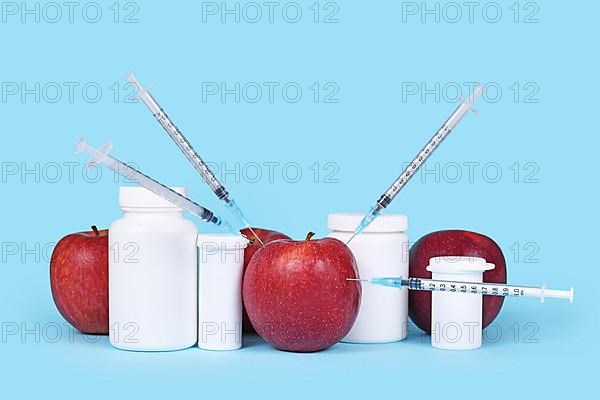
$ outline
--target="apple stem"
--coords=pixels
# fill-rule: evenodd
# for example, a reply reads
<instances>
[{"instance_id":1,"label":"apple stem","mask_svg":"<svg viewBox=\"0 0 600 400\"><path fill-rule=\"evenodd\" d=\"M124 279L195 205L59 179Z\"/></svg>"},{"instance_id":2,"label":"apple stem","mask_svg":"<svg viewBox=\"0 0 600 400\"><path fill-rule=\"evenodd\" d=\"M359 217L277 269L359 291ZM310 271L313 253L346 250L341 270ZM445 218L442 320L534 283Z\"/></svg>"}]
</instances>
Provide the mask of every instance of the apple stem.
<instances>
[{"instance_id":1,"label":"apple stem","mask_svg":"<svg viewBox=\"0 0 600 400\"><path fill-rule=\"evenodd\" d=\"M99 232L97 227L96 225L92 225L91 228L94 232L97 235L95 236L99 236Z\"/></svg>"},{"instance_id":2,"label":"apple stem","mask_svg":"<svg viewBox=\"0 0 600 400\"><path fill-rule=\"evenodd\" d=\"M305 241L310 241L313 236L315 236L315 233L313 232L309 232L306 237Z\"/></svg>"}]
</instances>

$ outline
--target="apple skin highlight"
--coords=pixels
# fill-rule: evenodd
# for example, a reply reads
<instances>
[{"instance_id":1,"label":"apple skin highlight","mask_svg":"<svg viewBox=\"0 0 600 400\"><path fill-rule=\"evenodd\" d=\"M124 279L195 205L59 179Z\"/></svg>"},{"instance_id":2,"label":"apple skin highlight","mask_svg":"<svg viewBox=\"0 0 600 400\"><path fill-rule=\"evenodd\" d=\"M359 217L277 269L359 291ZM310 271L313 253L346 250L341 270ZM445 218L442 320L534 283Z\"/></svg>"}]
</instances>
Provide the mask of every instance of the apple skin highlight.
<instances>
[{"instance_id":1,"label":"apple skin highlight","mask_svg":"<svg viewBox=\"0 0 600 400\"><path fill-rule=\"evenodd\" d=\"M306 240L301 241L285 240L274 241L259 249L252 258L245 273L243 284L243 296L248 314L253 326L261 337L277 349L295 352L313 352L325 349L335 344L349 332L357 317L361 299L361 287L359 282L346 280L349 278L358 278L356 262L350 249L342 242L333 238L310 240L310 233Z\"/></svg>"}]
</instances>

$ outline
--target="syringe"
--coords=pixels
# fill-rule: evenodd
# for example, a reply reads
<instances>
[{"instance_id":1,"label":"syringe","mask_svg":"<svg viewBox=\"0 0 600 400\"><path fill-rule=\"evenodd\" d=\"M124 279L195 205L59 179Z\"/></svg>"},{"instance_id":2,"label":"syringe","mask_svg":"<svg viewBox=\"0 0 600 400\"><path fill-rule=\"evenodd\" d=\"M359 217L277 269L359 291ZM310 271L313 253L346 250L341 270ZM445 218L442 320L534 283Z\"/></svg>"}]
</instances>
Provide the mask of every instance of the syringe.
<instances>
[{"instance_id":1,"label":"syringe","mask_svg":"<svg viewBox=\"0 0 600 400\"><path fill-rule=\"evenodd\" d=\"M125 77L136 89L136 95L146 106L166 132L171 138L219 199L225 202L227 208L244 227L249 229L259 242L263 244L262 240L259 237L252 229L249 222L237 204L230 196L227 190L219 181L209 167L194 149L190 142L169 117L153 96L148 90L152 87L145 88L140 84L133 72L131 72Z\"/></svg>"},{"instance_id":2,"label":"syringe","mask_svg":"<svg viewBox=\"0 0 600 400\"><path fill-rule=\"evenodd\" d=\"M472 103L480 96L483 91L482 86L477 86L471 96L466 99L461 98L461 103L417 155L392 184L381 196L356 228L353 234L347 242L348 243L358 234L364 230L374 219L378 217L381 213L392 201L428 158L437 148L440 144L452 131L458 124L469 110L476 112L472 107Z\"/></svg>"},{"instance_id":3,"label":"syringe","mask_svg":"<svg viewBox=\"0 0 600 400\"><path fill-rule=\"evenodd\" d=\"M574 288L567 290L556 290L546 289L545 286L540 287L518 286L505 284L465 282L415 278L404 279L401 277L384 277L380 278L362 279L347 278L347 280L363 281L378 285L400 288L406 287L411 290L428 291L435 291L466 294L472 294L489 295L509 297L538 297L543 303L545 298L562 298L569 299L571 303L573 302Z\"/></svg>"},{"instance_id":4,"label":"syringe","mask_svg":"<svg viewBox=\"0 0 600 400\"><path fill-rule=\"evenodd\" d=\"M216 216L214 213L157 181L125 163L109 155L112 145L110 141L98 149L94 148L87 144L83 137L76 142L75 149L75 153L85 152L92 157L87 165L99 164L103 165L126 178L135 182L168 201L198 217L202 220L216 225L225 230L235 233L231 226L225 221Z\"/></svg>"}]
</instances>

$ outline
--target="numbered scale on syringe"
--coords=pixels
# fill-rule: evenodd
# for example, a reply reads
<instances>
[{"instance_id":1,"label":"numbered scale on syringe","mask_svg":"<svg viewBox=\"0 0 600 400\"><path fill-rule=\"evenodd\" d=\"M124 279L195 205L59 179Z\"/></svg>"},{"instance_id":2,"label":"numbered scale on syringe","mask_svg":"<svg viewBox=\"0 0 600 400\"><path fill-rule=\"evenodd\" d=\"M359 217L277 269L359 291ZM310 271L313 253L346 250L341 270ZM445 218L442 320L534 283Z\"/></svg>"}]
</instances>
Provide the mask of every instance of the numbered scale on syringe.
<instances>
[{"instance_id":1,"label":"numbered scale on syringe","mask_svg":"<svg viewBox=\"0 0 600 400\"><path fill-rule=\"evenodd\" d=\"M522 287L512 286L496 286L492 284L480 283L457 282L433 281L414 279L415 290L424 290L456 293L467 294L465 293L474 294L501 296L524 296L525 292ZM531 288L535 290L540 288Z\"/></svg>"}]
</instances>

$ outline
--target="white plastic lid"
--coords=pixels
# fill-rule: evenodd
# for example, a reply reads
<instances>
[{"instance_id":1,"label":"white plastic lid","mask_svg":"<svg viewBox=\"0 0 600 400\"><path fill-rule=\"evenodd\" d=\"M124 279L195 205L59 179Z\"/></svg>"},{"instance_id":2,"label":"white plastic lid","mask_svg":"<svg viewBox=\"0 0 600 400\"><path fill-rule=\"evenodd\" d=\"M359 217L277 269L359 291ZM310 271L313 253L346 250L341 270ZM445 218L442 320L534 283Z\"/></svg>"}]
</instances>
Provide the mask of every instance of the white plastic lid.
<instances>
[{"instance_id":1,"label":"white plastic lid","mask_svg":"<svg viewBox=\"0 0 600 400\"><path fill-rule=\"evenodd\" d=\"M484 258L467 256L448 256L433 257L429 261L429 265L426 267L427 271L438 273L461 274L467 274L475 272L482 272L494 269L495 265L491 263L487 263Z\"/></svg>"},{"instance_id":2,"label":"white plastic lid","mask_svg":"<svg viewBox=\"0 0 600 400\"><path fill-rule=\"evenodd\" d=\"M367 226L363 232L370 233L379 233L402 232L406 231L408 228L408 219L406 215L400 214L382 214L374 220L371 224ZM334 213L328 215L328 221L327 225L329 229L336 231L353 232L366 214L357 212L349 212L345 213Z\"/></svg>"},{"instance_id":3,"label":"white plastic lid","mask_svg":"<svg viewBox=\"0 0 600 400\"><path fill-rule=\"evenodd\" d=\"M162 208L181 209L172 203L162 198L146 188L137 186L121 186L119 192L119 204L121 208ZM171 189L185 196L187 192L185 187L171 187Z\"/></svg>"},{"instance_id":4,"label":"white plastic lid","mask_svg":"<svg viewBox=\"0 0 600 400\"><path fill-rule=\"evenodd\" d=\"M247 247L249 240L240 235L236 235L225 233L213 233L211 234L198 234L197 239L197 246L201 248L204 247L209 247L213 250L216 248L220 250L234 250L243 249Z\"/></svg>"}]
</instances>

